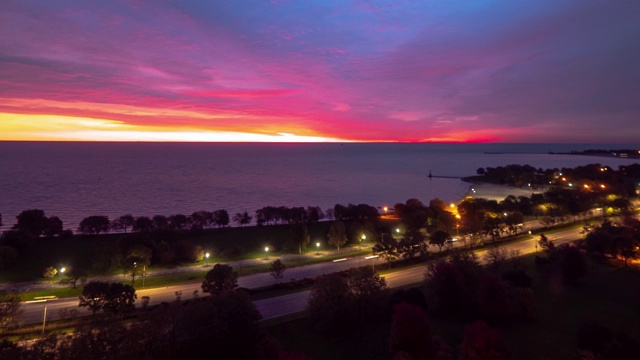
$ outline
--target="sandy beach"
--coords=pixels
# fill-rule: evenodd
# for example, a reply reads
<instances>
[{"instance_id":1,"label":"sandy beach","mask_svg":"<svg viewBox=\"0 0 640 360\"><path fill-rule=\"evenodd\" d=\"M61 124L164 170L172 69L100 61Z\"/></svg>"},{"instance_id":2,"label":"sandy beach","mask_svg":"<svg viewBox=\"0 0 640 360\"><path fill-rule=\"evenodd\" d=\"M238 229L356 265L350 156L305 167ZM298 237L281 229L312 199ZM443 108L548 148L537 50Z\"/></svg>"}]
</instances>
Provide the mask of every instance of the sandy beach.
<instances>
[{"instance_id":1,"label":"sandy beach","mask_svg":"<svg viewBox=\"0 0 640 360\"><path fill-rule=\"evenodd\" d=\"M517 197L522 196L529 197L533 194L542 192L543 191L526 188L521 188L504 185L500 185L487 183L470 183L469 188L465 194L464 198L468 197L477 198L483 198L500 202L510 195Z\"/></svg>"}]
</instances>

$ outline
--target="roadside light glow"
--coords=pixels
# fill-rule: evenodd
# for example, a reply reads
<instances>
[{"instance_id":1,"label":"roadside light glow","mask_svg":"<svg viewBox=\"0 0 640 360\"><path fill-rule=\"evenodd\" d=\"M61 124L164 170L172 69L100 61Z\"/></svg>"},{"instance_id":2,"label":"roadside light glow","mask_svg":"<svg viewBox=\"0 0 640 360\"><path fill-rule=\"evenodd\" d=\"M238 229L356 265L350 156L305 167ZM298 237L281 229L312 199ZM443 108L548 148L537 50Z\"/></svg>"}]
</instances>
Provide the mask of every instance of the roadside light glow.
<instances>
[{"instance_id":1,"label":"roadside light glow","mask_svg":"<svg viewBox=\"0 0 640 360\"><path fill-rule=\"evenodd\" d=\"M582 185L584 186L584 188L588 189L589 187L590 186L586 184Z\"/></svg>"},{"instance_id":2,"label":"roadside light glow","mask_svg":"<svg viewBox=\"0 0 640 360\"><path fill-rule=\"evenodd\" d=\"M574 185L571 183L570 183L567 185L571 187Z\"/></svg>"},{"instance_id":3,"label":"roadside light glow","mask_svg":"<svg viewBox=\"0 0 640 360\"><path fill-rule=\"evenodd\" d=\"M396 233L400 233L400 229L398 228L394 229L396 230Z\"/></svg>"},{"instance_id":4,"label":"roadside light glow","mask_svg":"<svg viewBox=\"0 0 640 360\"><path fill-rule=\"evenodd\" d=\"M601 184L600 186L603 190L606 186L604 184Z\"/></svg>"},{"instance_id":5,"label":"roadside light glow","mask_svg":"<svg viewBox=\"0 0 640 360\"><path fill-rule=\"evenodd\" d=\"M206 253L205 254L205 258L207 258L207 260L210 256L210 253L208 252Z\"/></svg>"},{"instance_id":6,"label":"roadside light glow","mask_svg":"<svg viewBox=\"0 0 640 360\"><path fill-rule=\"evenodd\" d=\"M60 270L60 273L64 273L66 270L65 266L64 268L63 266Z\"/></svg>"},{"instance_id":7,"label":"roadside light glow","mask_svg":"<svg viewBox=\"0 0 640 360\"><path fill-rule=\"evenodd\" d=\"M450 206L452 209L455 208L455 204L453 203L451 203Z\"/></svg>"},{"instance_id":8,"label":"roadside light glow","mask_svg":"<svg viewBox=\"0 0 640 360\"><path fill-rule=\"evenodd\" d=\"M386 214L388 212L388 208L389 207L385 206L384 205L383 210Z\"/></svg>"},{"instance_id":9,"label":"roadside light glow","mask_svg":"<svg viewBox=\"0 0 640 360\"><path fill-rule=\"evenodd\" d=\"M562 181L566 181L566 178L564 177L563 176Z\"/></svg>"},{"instance_id":10,"label":"roadside light glow","mask_svg":"<svg viewBox=\"0 0 640 360\"><path fill-rule=\"evenodd\" d=\"M366 240L366 236L364 233L361 238L363 239L361 240Z\"/></svg>"},{"instance_id":11,"label":"roadside light glow","mask_svg":"<svg viewBox=\"0 0 640 360\"><path fill-rule=\"evenodd\" d=\"M317 241L316 245L319 249L320 246L320 243L318 242Z\"/></svg>"},{"instance_id":12,"label":"roadside light glow","mask_svg":"<svg viewBox=\"0 0 640 360\"><path fill-rule=\"evenodd\" d=\"M269 251L269 247L267 247L269 246L265 247L265 252L268 252Z\"/></svg>"}]
</instances>

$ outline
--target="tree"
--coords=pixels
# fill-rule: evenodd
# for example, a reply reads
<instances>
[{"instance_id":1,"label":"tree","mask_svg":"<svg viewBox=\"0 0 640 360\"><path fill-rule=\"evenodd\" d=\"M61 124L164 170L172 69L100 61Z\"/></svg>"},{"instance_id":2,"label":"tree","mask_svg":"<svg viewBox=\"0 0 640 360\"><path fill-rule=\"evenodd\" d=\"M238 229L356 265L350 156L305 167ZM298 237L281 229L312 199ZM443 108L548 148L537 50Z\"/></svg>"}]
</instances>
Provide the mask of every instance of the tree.
<instances>
[{"instance_id":1,"label":"tree","mask_svg":"<svg viewBox=\"0 0 640 360\"><path fill-rule=\"evenodd\" d=\"M35 237L39 237L48 226L48 220L43 210L35 209L25 210L16 216L17 222L12 228L19 231L30 235Z\"/></svg>"},{"instance_id":2,"label":"tree","mask_svg":"<svg viewBox=\"0 0 640 360\"><path fill-rule=\"evenodd\" d=\"M383 233L381 236L379 241L374 245L373 250L374 252L382 255L388 263L390 269L392 261L396 260L398 256L398 244L394 238L388 233Z\"/></svg>"},{"instance_id":3,"label":"tree","mask_svg":"<svg viewBox=\"0 0 640 360\"><path fill-rule=\"evenodd\" d=\"M234 271L232 267L224 264L216 264L206 275L202 285L203 292L218 296L225 293L234 291L238 286L237 281L238 277L238 273Z\"/></svg>"},{"instance_id":4,"label":"tree","mask_svg":"<svg viewBox=\"0 0 640 360\"><path fill-rule=\"evenodd\" d=\"M249 212L245 211L241 213L236 213L233 218L234 223L235 222L242 227L243 226L248 224L251 222L252 218L248 213Z\"/></svg>"},{"instance_id":5,"label":"tree","mask_svg":"<svg viewBox=\"0 0 640 360\"><path fill-rule=\"evenodd\" d=\"M601 229L595 229L597 230L588 233L583 244L583 245L587 252L591 254L595 253L599 255L600 257L604 257L606 253L608 253L610 248L613 241L612 236L607 232Z\"/></svg>"},{"instance_id":6,"label":"tree","mask_svg":"<svg viewBox=\"0 0 640 360\"><path fill-rule=\"evenodd\" d=\"M510 307L506 287L504 283L500 278L493 274L485 274L482 279L478 287L478 308L483 319L492 324L501 324L508 320L510 313Z\"/></svg>"},{"instance_id":7,"label":"tree","mask_svg":"<svg viewBox=\"0 0 640 360\"><path fill-rule=\"evenodd\" d=\"M516 233L519 226L524 223L524 217L522 213L516 211L514 212L508 213L508 214L504 220L505 220L505 224L508 227L509 231L512 235Z\"/></svg>"},{"instance_id":8,"label":"tree","mask_svg":"<svg viewBox=\"0 0 640 360\"><path fill-rule=\"evenodd\" d=\"M87 283L84 287L82 294L79 298L79 307L86 307L95 315L97 311L102 310L111 314L131 312L135 307L134 303L137 296L133 287L120 283L111 283L95 281Z\"/></svg>"},{"instance_id":9,"label":"tree","mask_svg":"<svg viewBox=\"0 0 640 360\"><path fill-rule=\"evenodd\" d=\"M128 229L133 228L135 221L134 217L130 214L126 214L114 219L111 223L111 228L115 230L119 230L124 232L126 234Z\"/></svg>"},{"instance_id":10,"label":"tree","mask_svg":"<svg viewBox=\"0 0 640 360\"><path fill-rule=\"evenodd\" d=\"M67 274L74 289L75 289L78 282L79 280L81 284L83 283L87 280L88 276L88 271L85 269L81 267L77 266L73 266L68 270Z\"/></svg>"},{"instance_id":11,"label":"tree","mask_svg":"<svg viewBox=\"0 0 640 360\"><path fill-rule=\"evenodd\" d=\"M110 226L111 224L107 216L94 215L86 218L81 221L78 228L78 232L85 234L97 234L107 232L110 230Z\"/></svg>"},{"instance_id":12,"label":"tree","mask_svg":"<svg viewBox=\"0 0 640 360\"><path fill-rule=\"evenodd\" d=\"M391 352L396 359L400 354L407 355L409 359L434 359L434 348L430 325L428 318L424 310L417 306L403 302L395 305L393 309L393 315L389 343Z\"/></svg>"},{"instance_id":13,"label":"tree","mask_svg":"<svg viewBox=\"0 0 640 360\"><path fill-rule=\"evenodd\" d=\"M562 275L564 279L572 282L577 280L577 279L586 275L586 262L583 255L578 247L565 245L561 247L559 252L561 257L561 261Z\"/></svg>"},{"instance_id":14,"label":"tree","mask_svg":"<svg viewBox=\"0 0 640 360\"><path fill-rule=\"evenodd\" d=\"M139 275L145 276L146 271L146 267L150 265L152 254L152 250L145 246L140 244L136 244L129 248L124 259L123 258L122 266L124 270L125 274L130 274L132 278L131 286L135 286L135 277ZM143 280L143 287L144 285L144 278Z\"/></svg>"},{"instance_id":15,"label":"tree","mask_svg":"<svg viewBox=\"0 0 640 360\"><path fill-rule=\"evenodd\" d=\"M50 267L45 268L43 272L43 277L49 280L49 282L57 275L58 271L56 268L50 266Z\"/></svg>"},{"instance_id":16,"label":"tree","mask_svg":"<svg viewBox=\"0 0 640 360\"><path fill-rule=\"evenodd\" d=\"M507 259L508 257L508 252L506 248L494 245L489 248L485 254L484 257L485 262L491 265L494 269L498 270Z\"/></svg>"},{"instance_id":17,"label":"tree","mask_svg":"<svg viewBox=\"0 0 640 360\"><path fill-rule=\"evenodd\" d=\"M0 332L7 326L15 322L17 318L21 312L21 300L19 294L7 292L3 290L0 290Z\"/></svg>"},{"instance_id":18,"label":"tree","mask_svg":"<svg viewBox=\"0 0 640 360\"><path fill-rule=\"evenodd\" d=\"M47 227L44 229L43 234L48 237L52 237L61 235L63 232L63 224L62 220L55 216L54 216L47 218Z\"/></svg>"},{"instance_id":19,"label":"tree","mask_svg":"<svg viewBox=\"0 0 640 360\"><path fill-rule=\"evenodd\" d=\"M340 251L340 247L344 246L347 242L348 238L347 239L345 224L341 221L336 221L332 223L329 229L328 236L328 243L333 246L337 248L338 252Z\"/></svg>"},{"instance_id":20,"label":"tree","mask_svg":"<svg viewBox=\"0 0 640 360\"><path fill-rule=\"evenodd\" d=\"M407 259L411 259L420 251L424 256L427 252L426 246L424 246L424 242L425 238L421 231L415 230L407 230L403 235L401 239L398 244L398 248L403 257Z\"/></svg>"},{"instance_id":21,"label":"tree","mask_svg":"<svg viewBox=\"0 0 640 360\"><path fill-rule=\"evenodd\" d=\"M181 230L186 230L190 225L190 219L186 215L180 214L175 214L170 216L169 215L168 222L169 220L169 225L172 230L183 231Z\"/></svg>"},{"instance_id":22,"label":"tree","mask_svg":"<svg viewBox=\"0 0 640 360\"><path fill-rule=\"evenodd\" d=\"M105 282L94 281L86 284L83 289L82 294L79 298L79 307L85 307L89 310L95 315L97 311L102 310L106 302L106 295L109 288L109 283Z\"/></svg>"},{"instance_id":23,"label":"tree","mask_svg":"<svg viewBox=\"0 0 640 360\"><path fill-rule=\"evenodd\" d=\"M346 321L348 306L352 299L350 291L346 280L336 273L325 275L318 278L310 294L307 308L315 329L322 331L339 328L339 324Z\"/></svg>"},{"instance_id":24,"label":"tree","mask_svg":"<svg viewBox=\"0 0 640 360\"><path fill-rule=\"evenodd\" d=\"M227 211L223 209L219 210L217 210L213 212L213 222L219 227L223 227L228 225L229 223L229 215Z\"/></svg>"},{"instance_id":25,"label":"tree","mask_svg":"<svg viewBox=\"0 0 640 360\"><path fill-rule=\"evenodd\" d=\"M174 248L176 256L178 260L191 263L198 262L203 260L205 255L204 249L200 245L196 245L186 239L181 241L177 242Z\"/></svg>"},{"instance_id":26,"label":"tree","mask_svg":"<svg viewBox=\"0 0 640 360\"><path fill-rule=\"evenodd\" d=\"M153 224L154 226L153 220L152 220L148 217L144 216L140 216L140 217L135 218L133 227L132 228L133 231L141 232L145 232L153 230Z\"/></svg>"},{"instance_id":27,"label":"tree","mask_svg":"<svg viewBox=\"0 0 640 360\"><path fill-rule=\"evenodd\" d=\"M201 230L208 227L212 224L213 220L213 213L206 211L197 211L190 216L191 230Z\"/></svg>"},{"instance_id":28,"label":"tree","mask_svg":"<svg viewBox=\"0 0 640 360\"><path fill-rule=\"evenodd\" d=\"M371 267L366 266L356 269L353 275L348 281L349 290L355 299L361 298L366 299L371 297L378 296L386 292L387 288L386 280L378 275Z\"/></svg>"},{"instance_id":29,"label":"tree","mask_svg":"<svg viewBox=\"0 0 640 360\"><path fill-rule=\"evenodd\" d=\"M152 219L153 225L156 231L157 230L163 231L165 230L169 230L170 226L169 225L169 220L167 216L161 215L154 215Z\"/></svg>"},{"instance_id":30,"label":"tree","mask_svg":"<svg viewBox=\"0 0 640 360\"><path fill-rule=\"evenodd\" d=\"M504 360L509 359L506 343L498 330L491 327L482 321L478 321L465 327L463 340L460 346L459 355L459 360L477 360L481 359Z\"/></svg>"},{"instance_id":31,"label":"tree","mask_svg":"<svg viewBox=\"0 0 640 360\"><path fill-rule=\"evenodd\" d=\"M450 234L447 232L442 230L438 230L431 235L429 240L429 244L438 246L440 253L442 249L442 248L451 238Z\"/></svg>"},{"instance_id":32,"label":"tree","mask_svg":"<svg viewBox=\"0 0 640 360\"><path fill-rule=\"evenodd\" d=\"M308 233L307 225L304 223L295 223L291 225L291 237L292 241L298 248L300 255L302 252L302 250L306 248L310 241L310 237Z\"/></svg>"},{"instance_id":33,"label":"tree","mask_svg":"<svg viewBox=\"0 0 640 360\"><path fill-rule=\"evenodd\" d=\"M279 259L272 261L270 268L271 275L273 276L277 284L283 277L283 275L287 267L284 263L282 263L280 259Z\"/></svg>"},{"instance_id":34,"label":"tree","mask_svg":"<svg viewBox=\"0 0 640 360\"><path fill-rule=\"evenodd\" d=\"M12 246L0 246L0 269L8 269L16 265L19 255L17 249Z\"/></svg>"},{"instance_id":35,"label":"tree","mask_svg":"<svg viewBox=\"0 0 640 360\"><path fill-rule=\"evenodd\" d=\"M107 313L114 314L132 312L135 308L135 300L137 297L135 290L132 286L123 284L118 282L110 283L104 296L105 298L105 302L102 309Z\"/></svg>"}]
</instances>

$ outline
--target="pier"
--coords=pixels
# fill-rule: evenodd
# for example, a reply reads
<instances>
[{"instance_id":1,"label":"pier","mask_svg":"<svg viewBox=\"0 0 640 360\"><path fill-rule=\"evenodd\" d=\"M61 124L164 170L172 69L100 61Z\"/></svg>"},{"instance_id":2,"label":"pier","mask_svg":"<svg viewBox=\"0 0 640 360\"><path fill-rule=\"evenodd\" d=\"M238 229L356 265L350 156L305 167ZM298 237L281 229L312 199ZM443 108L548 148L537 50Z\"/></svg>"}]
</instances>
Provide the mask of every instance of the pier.
<instances>
[{"instance_id":1,"label":"pier","mask_svg":"<svg viewBox=\"0 0 640 360\"><path fill-rule=\"evenodd\" d=\"M430 179L434 178L438 178L459 179L463 179L463 177L459 176L454 176L436 175L432 175L432 173L430 169L429 172L428 176Z\"/></svg>"}]
</instances>

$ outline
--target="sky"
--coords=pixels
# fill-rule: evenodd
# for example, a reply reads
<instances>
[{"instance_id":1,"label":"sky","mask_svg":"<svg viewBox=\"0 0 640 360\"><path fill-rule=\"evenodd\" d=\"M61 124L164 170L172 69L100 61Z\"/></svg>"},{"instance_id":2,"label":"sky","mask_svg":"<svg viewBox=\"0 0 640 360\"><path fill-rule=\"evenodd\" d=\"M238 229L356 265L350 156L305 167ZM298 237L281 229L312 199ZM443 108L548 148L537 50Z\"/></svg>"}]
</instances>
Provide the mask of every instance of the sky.
<instances>
[{"instance_id":1,"label":"sky","mask_svg":"<svg viewBox=\"0 0 640 360\"><path fill-rule=\"evenodd\" d=\"M95 141L441 142L586 143L638 143L640 132L640 1L634 0L366 1L329 0L111 1L25 1L9 0L0 2L0 140Z\"/></svg>"}]
</instances>

